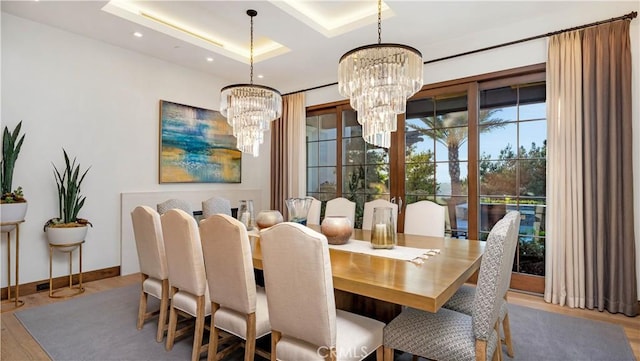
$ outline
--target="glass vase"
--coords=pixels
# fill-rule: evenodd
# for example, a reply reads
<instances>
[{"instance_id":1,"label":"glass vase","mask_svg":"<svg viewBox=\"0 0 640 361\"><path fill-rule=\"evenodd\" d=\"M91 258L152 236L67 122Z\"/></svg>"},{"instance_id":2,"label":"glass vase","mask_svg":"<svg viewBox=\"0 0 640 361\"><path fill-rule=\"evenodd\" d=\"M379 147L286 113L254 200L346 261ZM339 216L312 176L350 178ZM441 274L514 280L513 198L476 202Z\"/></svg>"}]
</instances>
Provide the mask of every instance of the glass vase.
<instances>
[{"instance_id":1,"label":"glass vase","mask_svg":"<svg viewBox=\"0 0 640 361\"><path fill-rule=\"evenodd\" d=\"M373 213L373 220L371 232L371 246L375 249L390 249L395 247L396 241L395 225L393 221L392 211L392 207L375 207Z\"/></svg>"},{"instance_id":2,"label":"glass vase","mask_svg":"<svg viewBox=\"0 0 640 361\"><path fill-rule=\"evenodd\" d=\"M252 230L255 225L255 220L253 204L253 200L241 200L238 211L238 218L245 226L248 230Z\"/></svg>"},{"instance_id":3,"label":"glass vase","mask_svg":"<svg viewBox=\"0 0 640 361\"><path fill-rule=\"evenodd\" d=\"M303 198L290 198L285 201L287 206L288 214L288 221L293 222L299 223L306 226L307 217L313 198L309 197Z\"/></svg>"}]
</instances>

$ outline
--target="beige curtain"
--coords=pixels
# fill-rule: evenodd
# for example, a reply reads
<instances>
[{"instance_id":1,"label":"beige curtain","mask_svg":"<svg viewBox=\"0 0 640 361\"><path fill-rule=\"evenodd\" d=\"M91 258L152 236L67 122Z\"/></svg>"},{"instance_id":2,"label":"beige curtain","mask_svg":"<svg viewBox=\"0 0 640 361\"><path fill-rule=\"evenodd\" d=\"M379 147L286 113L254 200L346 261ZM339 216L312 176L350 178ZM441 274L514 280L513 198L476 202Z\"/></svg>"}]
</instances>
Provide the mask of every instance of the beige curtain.
<instances>
[{"instance_id":1,"label":"beige curtain","mask_svg":"<svg viewBox=\"0 0 640 361\"><path fill-rule=\"evenodd\" d=\"M547 71L548 161L547 191L547 232L545 294L545 301L567 306L604 310L634 316L638 313L633 212L633 201L631 91L631 59L628 21L618 21L574 32L564 33L550 38Z\"/></svg>"},{"instance_id":2,"label":"beige curtain","mask_svg":"<svg viewBox=\"0 0 640 361\"><path fill-rule=\"evenodd\" d=\"M547 139L548 153L546 240L545 301L573 307L585 307L584 270L583 202L582 155L582 60L580 34L576 32L567 32L549 38L549 46L547 68L547 112L548 132Z\"/></svg>"},{"instance_id":3,"label":"beige curtain","mask_svg":"<svg viewBox=\"0 0 640 361\"><path fill-rule=\"evenodd\" d=\"M632 129L631 57L629 31L629 21L619 21L585 29L583 33L583 76L584 144L585 161L584 165L586 300L586 308L635 316L638 312L635 253L633 198Z\"/></svg>"},{"instance_id":4,"label":"beige curtain","mask_svg":"<svg viewBox=\"0 0 640 361\"><path fill-rule=\"evenodd\" d=\"M271 135L271 209L278 210L283 214L286 221L287 217L285 199L292 197L300 197L305 195L306 181L306 117L304 92L284 96L282 117L273 121Z\"/></svg>"}]
</instances>

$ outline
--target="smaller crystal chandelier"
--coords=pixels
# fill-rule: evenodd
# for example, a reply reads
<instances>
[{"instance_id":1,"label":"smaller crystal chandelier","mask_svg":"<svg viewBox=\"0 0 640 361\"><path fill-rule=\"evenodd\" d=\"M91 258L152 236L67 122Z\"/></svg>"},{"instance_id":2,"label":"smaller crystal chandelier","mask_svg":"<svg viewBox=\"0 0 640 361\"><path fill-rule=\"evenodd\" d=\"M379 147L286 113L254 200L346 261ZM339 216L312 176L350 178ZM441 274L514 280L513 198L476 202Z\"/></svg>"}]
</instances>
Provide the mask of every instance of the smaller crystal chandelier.
<instances>
[{"instance_id":1,"label":"smaller crystal chandelier","mask_svg":"<svg viewBox=\"0 0 640 361\"><path fill-rule=\"evenodd\" d=\"M271 121L281 116L282 110L282 100L280 92L270 87L253 84L253 19L258 13L254 10L247 10L247 14L251 20L250 76L250 84L235 84L227 86L221 89L221 99L220 112L225 117L233 129L233 134L237 139L237 148L244 153L250 153L256 158L259 154L259 145L263 143L263 133L269 129Z\"/></svg>"},{"instance_id":2,"label":"smaller crystal chandelier","mask_svg":"<svg viewBox=\"0 0 640 361\"><path fill-rule=\"evenodd\" d=\"M405 113L407 99L417 92L423 86L423 68L422 55L417 49L404 45L381 42L381 0L378 0L378 43L359 47L344 54L339 61L338 78L338 84L340 95L350 98L350 104L357 112L358 121L363 127L362 133L365 141L379 147L390 148L390 133L397 130L397 114Z\"/></svg>"}]
</instances>

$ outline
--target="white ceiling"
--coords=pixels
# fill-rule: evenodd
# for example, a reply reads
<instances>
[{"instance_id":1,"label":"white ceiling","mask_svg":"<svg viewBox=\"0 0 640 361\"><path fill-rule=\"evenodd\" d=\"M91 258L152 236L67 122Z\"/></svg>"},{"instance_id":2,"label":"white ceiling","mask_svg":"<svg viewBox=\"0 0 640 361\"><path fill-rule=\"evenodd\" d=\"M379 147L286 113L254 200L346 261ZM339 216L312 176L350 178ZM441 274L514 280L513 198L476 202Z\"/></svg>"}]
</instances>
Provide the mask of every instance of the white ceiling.
<instances>
[{"instance_id":1,"label":"white ceiling","mask_svg":"<svg viewBox=\"0 0 640 361\"><path fill-rule=\"evenodd\" d=\"M255 54L255 83L267 85L286 93L330 83L337 82L337 65L342 54L356 47L377 42L377 2L372 1L133 1L110 3L106 1L1 1L2 11L96 39L214 75L229 83L245 83L249 81L248 57L250 40L248 9L255 9L259 14L254 18ZM421 50L424 61L556 30L559 22L568 27L584 24L584 19L576 17L576 13L596 7L611 10L611 2L587 2L469 1L465 2L407 1L386 0L383 7L382 42L401 43ZM200 36L196 37L141 16L141 11ZM140 39L131 35L136 31L144 34ZM624 10L614 11L614 16L624 15ZM589 21L603 20L607 15ZM224 47L216 46L214 42L221 42ZM207 56L215 59L208 63ZM123 7L133 8L127 12ZM124 18L112 13L120 13Z\"/></svg>"}]
</instances>

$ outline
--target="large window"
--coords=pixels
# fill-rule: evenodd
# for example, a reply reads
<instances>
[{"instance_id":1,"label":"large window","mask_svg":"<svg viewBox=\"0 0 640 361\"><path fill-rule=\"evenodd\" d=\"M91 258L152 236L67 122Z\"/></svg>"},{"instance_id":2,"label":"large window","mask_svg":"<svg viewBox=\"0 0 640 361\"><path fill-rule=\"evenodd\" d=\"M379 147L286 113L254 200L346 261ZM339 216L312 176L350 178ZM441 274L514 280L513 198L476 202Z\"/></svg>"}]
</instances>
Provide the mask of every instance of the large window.
<instances>
[{"instance_id":1,"label":"large window","mask_svg":"<svg viewBox=\"0 0 640 361\"><path fill-rule=\"evenodd\" d=\"M337 121L337 117L335 113L326 113L315 115L308 115L306 121L307 155L307 194L324 201L334 198L337 191L337 177L336 170L337 166L336 157L337 131L336 127Z\"/></svg>"},{"instance_id":2,"label":"large window","mask_svg":"<svg viewBox=\"0 0 640 361\"><path fill-rule=\"evenodd\" d=\"M527 274L544 275L546 192L546 123L545 82L510 85L485 89L480 91L479 151L480 201L480 238L485 239L492 226L507 210L518 210L521 214L521 220L518 250L514 263L514 271Z\"/></svg>"},{"instance_id":3,"label":"large window","mask_svg":"<svg viewBox=\"0 0 640 361\"><path fill-rule=\"evenodd\" d=\"M446 232L455 237L467 237L467 218L451 217L459 211L466 211L467 201L468 157L468 101L466 91L432 96L408 100L405 124L404 199L407 205L422 200L429 200L445 206L446 212Z\"/></svg>"},{"instance_id":4,"label":"large window","mask_svg":"<svg viewBox=\"0 0 640 361\"><path fill-rule=\"evenodd\" d=\"M323 201L321 214L324 214L324 208L326 201L338 197L344 197L356 203L355 228L361 228L364 203L373 199L382 198L389 200L389 149L375 147L363 141L361 127L356 118L356 112L347 106L341 106L307 113L307 125L306 129L307 147L307 194Z\"/></svg>"},{"instance_id":5,"label":"large window","mask_svg":"<svg viewBox=\"0 0 640 361\"><path fill-rule=\"evenodd\" d=\"M356 112L352 110L342 110L342 196L356 203L355 228L361 228L364 208L364 203L374 199L381 198L389 199L389 162L388 149L377 147L365 142L362 137L362 127L357 121Z\"/></svg>"},{"instance_id":6,"label":"large window","mask_svg":"<svg viewBox=\"0 0 640 361\"><path fill-rule=\"evenodd\" d=\"M363 203L376 198L384 198L399 203L398 230L403 231L404 209L406 204L426 199L444 205L447 212L446 232L453 237L485 240L493 225L509 210L518 210L522 214L517 254L514 263L512 287L529 290L542 293L544 269L546 195L546 118L544 65L529 67L427 86L407 102L407 113L398 117L398 131L392 134L392 146L388 149L373 147L361 140L361 127L347 102L309 109L307 113L308 176L308 193L322 200L343 196L357 203L356 227L360 226Z\"/></svg>"}]
</instances>

